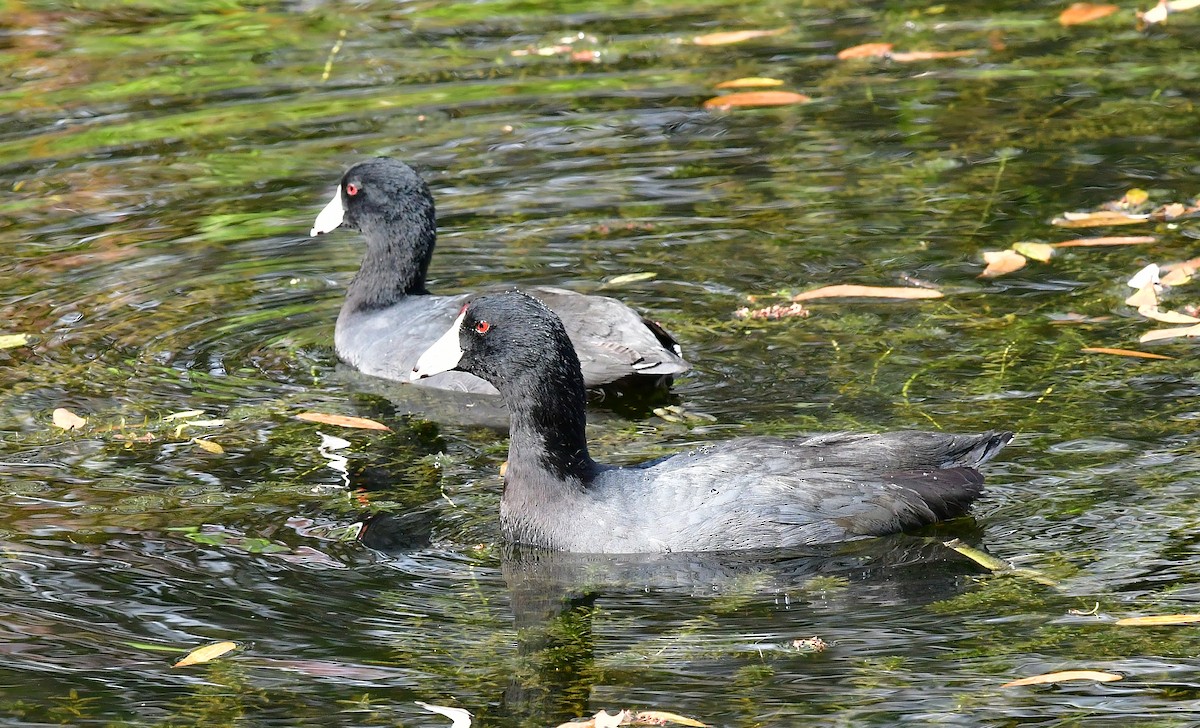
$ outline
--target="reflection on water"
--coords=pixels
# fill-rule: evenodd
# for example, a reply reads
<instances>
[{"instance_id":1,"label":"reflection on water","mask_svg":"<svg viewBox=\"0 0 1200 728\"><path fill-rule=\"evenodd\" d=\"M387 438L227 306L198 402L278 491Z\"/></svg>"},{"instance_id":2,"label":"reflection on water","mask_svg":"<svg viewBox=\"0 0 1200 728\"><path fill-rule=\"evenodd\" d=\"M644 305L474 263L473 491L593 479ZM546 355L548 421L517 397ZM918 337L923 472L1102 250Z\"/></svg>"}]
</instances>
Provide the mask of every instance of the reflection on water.
<instances>
[{"instance_id":1,"label":"reflection on water","mask_svg":"<svg viewBox=\"0 0 1200 728\"><path fill-rule=\"evenodd\" d=\"M1196 611L1196 381L1188 342L1155 346L1176 360L1153 362L1080 354L1082 346L1135 346L1145 327L1122 303L1125 279L1144 264L1196 257L1194 223L1140 227L1157 245L1062 251L999 280L979 280L980 254L1023 240L1057 242L1077 235L1045 224L1064 210L1093 209L1137 186L1164 202L1198 195L1194 108L1200 18L1186 13L1139 35L1125 15L1066 29L1053 20L1059 8L989 3L901 6L648 3L619 9L505 2L240 6L198 1L179 4L8 5L0 31L0 177L10 192L0 202L0 334L29 333L33 343L0 350L0 571L2 720L10 725L381 725L437 723L412 701L465 706L485 725L544 725L619 707L668 709L718 725L1195 724L1197 636L1185 627L1131 631L1111 625L1117 616ZM846 545L818 553L601 559L509 550L496 539L504 411L430 400L347 373L331 352L333 322L361 250L355 234L307 238L308 227L346 165L372 154L396 155L421 169L437 197L441 234L429 284L444 292L540 283L622 297L676 333L695 367L665 400L610 396L593 402L589 436L605 461L634 461L730 434L943 427L948 430L1017 429L1020 437L988 470L990 489L969 520L933 532ZM745 323L731 317L745 299L835 282L893 286L916 280L942 288L947 298L923 302L812 302L808 319ZM766 75L815 99L806 106L714 113L700 109L719 81ZM1054 577L1059 588L986 573L939 543L954 536ZM974 49L971 57L928 62L837 61L837 49L884 40L903 50ZM1120 672L1121 682L1000 690L1004 680L1064 668ZM170 669L177 656L208 641L242 641L246 650L203 667ZM371 417L392 431L338 430L293 419L305 410ZM777 36L725 46L695 46L698 33L787 28ZM349 488L321 451L321 433L347 438ZM67 434L48 425L56 406L87 416L87 428ZM653 414L665 403L702 416L678 422ZM792 644L815 635L829 645L819 653ZM570 59L577 50L600 51L595 63Z\"/></svg>"}]
</instances>

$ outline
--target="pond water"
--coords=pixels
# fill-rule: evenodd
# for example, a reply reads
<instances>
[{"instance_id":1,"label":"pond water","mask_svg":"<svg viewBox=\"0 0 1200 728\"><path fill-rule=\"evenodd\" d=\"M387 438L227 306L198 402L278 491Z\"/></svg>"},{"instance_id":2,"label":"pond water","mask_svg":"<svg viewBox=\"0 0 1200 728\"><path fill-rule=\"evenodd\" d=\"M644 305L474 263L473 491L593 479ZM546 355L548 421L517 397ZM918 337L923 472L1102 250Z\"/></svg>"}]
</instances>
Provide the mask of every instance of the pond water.
<instances>
[{"instance_id":1,"label":"pond water","mask_svg":"<svg viewBox=\"0 0 1200 728\"><path fill-rule=\"evenodd\" d=\"M715 725L1200 725L1200 635L1193 626L1120 627L1117 617L1200 611L1200 514L1195 347L1190 339L1138 344L1153 324L1124 303L1127 279L1142 266L1200 256L1200 226L1189 220L1085 231L1050 226L1062 211L1091 210L1141 187L1156 205L1200 196L1200 10L1139 32L1130 5L1105 20L1063 28L1057 3L636 2L157 2L28 2L5 4L0 39L6 71L0 93L1 334L29 334L29 343L0 350L0 651L0 723L7 725L446 725L413 701L466 707L481 726L549 725L618 708L670 710ZM306 236L345 166L378 153L404 158L424 172L438 200L441 233L430 286L441 292L544 283L621 296L674 331L694 365L666 398L608 398L591 408L595 456L626 463L728 435L915 428L1014 429L1019 437L987 469L990 489L968 518L937 529L812 552L660 559L569 557L504 548L496 526L505 433L413 407L404 394L343 372L331 350L334 319L362 248L355 232ZM741 321L734 310L784 301L779 295L838 283L935 286L947 295L931 301L813 300L808 318ZM1103 234L1155 235L1154 244L1059 249L1052 261L982 280L982 252ZM719 81L770 76L813 102L772 108L703 109ZM927 60L837 60L841 48L890 41L897 51L970 50L970 56ZM1002 689L1013 678L1074 668L1114 672L1124 679ZM991 573L941 544L956 537L1047 578ZM242 651L207 664L173 670L172 661L198 646L236 640ZM346 429L296 420L305 410L377 419L389 432ZM695 44L696 35L750 29L781 32L724 46ZM1091 346L1141 349L1173 358L1153 360L1081 352ZM1195 283L1169 292L1163 308L1184 309L1196 300ZM60 406L89 420L68 433L50 423ZM320 433L348 439L343 474Z\"/></svg>"}]
</instances>

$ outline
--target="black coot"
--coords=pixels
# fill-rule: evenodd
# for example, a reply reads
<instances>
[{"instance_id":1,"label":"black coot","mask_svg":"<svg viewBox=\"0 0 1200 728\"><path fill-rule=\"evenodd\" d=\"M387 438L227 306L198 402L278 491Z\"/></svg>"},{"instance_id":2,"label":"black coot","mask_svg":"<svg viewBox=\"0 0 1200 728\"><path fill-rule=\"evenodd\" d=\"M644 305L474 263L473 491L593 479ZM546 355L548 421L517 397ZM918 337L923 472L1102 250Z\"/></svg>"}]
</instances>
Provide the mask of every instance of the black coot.
<instances>
[{"instance_id":1,"label":"black coot","mask_svg":"<svg viewBox=\"0 0 1200 728\"><path fill-rule=\"evenodd\" d=\"M719 442L632 467L603 466L590 458L585 437L585 390L579 364L560 320L540 301L517 291L476 297L458 316L449 330L420 358L411 376L415 379L451 370L473 373L497 387L510 412L510 448L500 515L503 532L511 541L567 551L613 553L722 550L812 545L892 533L963 515L982 491L982 477L977 468L1013 438L1009 431L966 435L906 431L884 434L837 433L791 439L748 437Z\"/></svg>"},{"instance_id":2,"label":"black coot","mask_svg":"<svg viewBox=\"0 0 1200 728\"><path fill-rule=\"evenodd\" d=\"M364 374L405 382L418 356L436 340L455 318L470 295L431 296L424 285L436 241L435 205L428 186L416 172L403 162L382 157L355 164L345 172L332 199L318 216L310 233L314 236L343 226L361 231L367 246L359 271L350 285L335 327L335 347L340 358ZM629 378L669 383L671 376L688 370L677 343L667 332L614 298L581 294L557 288L532 288L561 318L582 364L585 387L596 387ZM467 373L447 373L422 381L426 385L447 389L494 393L492 386Z\"/></svg>"}]
</instances>

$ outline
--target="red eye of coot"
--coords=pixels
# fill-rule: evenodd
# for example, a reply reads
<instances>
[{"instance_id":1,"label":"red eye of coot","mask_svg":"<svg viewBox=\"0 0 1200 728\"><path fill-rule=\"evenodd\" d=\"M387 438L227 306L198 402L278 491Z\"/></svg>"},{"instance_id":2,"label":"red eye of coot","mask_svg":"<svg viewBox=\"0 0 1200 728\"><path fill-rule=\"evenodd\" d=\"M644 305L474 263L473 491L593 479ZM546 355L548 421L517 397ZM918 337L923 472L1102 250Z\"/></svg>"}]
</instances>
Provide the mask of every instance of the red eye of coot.
<instances>
[{"instance_id":1,"label":"red eye of coot","mask_svg":"<svg viewBox=\"0 0 1200 728\"><path fill-rule=\"evenodd\" d=\"M358 186L352 183L348 183L345 187L346 194L349 196L355 196L359 191Z\"/></svg>"},{"instance_id":2,"label":"red eye of coot","mask_svg":"<svg viewBox=\"0 0 1200 728\"><path fill-rule=\"evenodd\" d=\"M477 333L482 334L487 333L490 328L490 324L486 321L479 321L474 328Z\"/></svg>"}]
</instances>

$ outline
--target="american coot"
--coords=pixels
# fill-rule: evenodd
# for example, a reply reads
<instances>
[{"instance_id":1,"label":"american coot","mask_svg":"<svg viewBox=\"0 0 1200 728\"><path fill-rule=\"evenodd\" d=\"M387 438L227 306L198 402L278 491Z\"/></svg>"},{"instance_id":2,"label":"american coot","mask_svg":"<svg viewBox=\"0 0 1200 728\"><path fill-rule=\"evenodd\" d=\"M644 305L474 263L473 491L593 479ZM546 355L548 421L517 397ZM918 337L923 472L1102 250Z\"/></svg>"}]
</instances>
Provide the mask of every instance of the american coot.
<instances>
[{"instance_id":1,"label":"american coot","mask_svg":"<svg viewBox=\"0 0 1200 728\"><path fill-rule=\"evenodd\" d=\"M418 356L450 325L470 295L430 296L424 284L436 241L435 203L425 182L408 164L383 156L351 166L342 177L333 198L317 217L310 234L314 236L345 226L360 231L368 244L359 270L350 285L335 327L335 347L340 358L365 374L405 382ZM553 288L532 288L562 319L581 362L585 386L595 387L631 377L669 382L670 376L689 369L674 339L658 325L646 319L616 299ZM471 375L449 372L421 382L429 386L473 392L496 393L492 386Z\"/></svg>"},{"instance_id":2,"label":"american coot","mask_svg":"<svg viewBox=\"0 0 1200 728\"><path fill-rule=\"evenodd\" d=\"M453 369L472 373L494 384L510 411L510 448L500 513L505 538L521 543L569 551L614 553L723 550L820 544L891 533L962 515L981 493L983 477L976 469L1013 438L1009 431L964 435L907 431L884 434L833 433L804 438L747 437L718 442L633 467L598 465L589 455L585 434L585 392L578 363L560 320L538 300L517 291L476 297L459 315L451 328L420 358L412 374L414 379Z\"/></svg>"}]
</instances>

